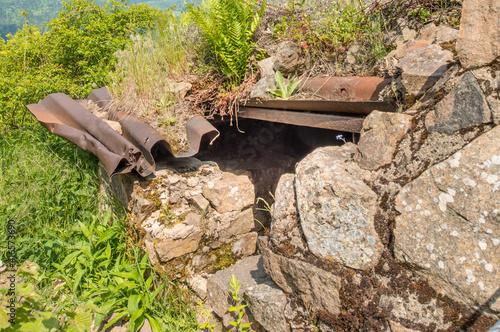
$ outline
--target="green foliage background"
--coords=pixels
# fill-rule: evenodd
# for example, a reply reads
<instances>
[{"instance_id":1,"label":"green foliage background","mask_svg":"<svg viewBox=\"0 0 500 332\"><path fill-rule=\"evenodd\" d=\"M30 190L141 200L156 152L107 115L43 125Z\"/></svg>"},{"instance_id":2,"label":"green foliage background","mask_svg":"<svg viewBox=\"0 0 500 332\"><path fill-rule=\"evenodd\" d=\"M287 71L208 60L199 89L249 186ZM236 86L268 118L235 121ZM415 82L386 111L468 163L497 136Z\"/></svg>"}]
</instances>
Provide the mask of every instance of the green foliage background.
<instances>
[{"instance_id":1,"label":"green foliage background","mask_svg":"<svg viewBox=\"0 0 500 332\"><path fill-rule=\"evenodd\" d=\"M22 28L24 21L24 17L18 13L23 9L29 14L28 18L31 24L41 27L45 23L57 16L57 12L62 9L62 0L0 0L0 37L4 38L10 33L15 34L18 29ZM145 4L153 8L166 9L174 6L180 10L184 5L184 0L131 0L129 4ZM107 0L95 0L96 5L103 5ZM200 0L185 1L188 3L198 3Z\"/></svg>"}]
</instances>

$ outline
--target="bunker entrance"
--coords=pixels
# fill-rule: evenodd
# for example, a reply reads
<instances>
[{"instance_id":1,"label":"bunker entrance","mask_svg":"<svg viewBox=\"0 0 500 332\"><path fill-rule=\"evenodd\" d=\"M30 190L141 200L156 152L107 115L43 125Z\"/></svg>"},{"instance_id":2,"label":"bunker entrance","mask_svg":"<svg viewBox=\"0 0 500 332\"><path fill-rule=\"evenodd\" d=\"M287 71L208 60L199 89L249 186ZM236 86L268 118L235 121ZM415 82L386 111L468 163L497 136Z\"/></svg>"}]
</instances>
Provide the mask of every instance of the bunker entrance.
<instances>
[{"instance_id":1,"label":"bunker entrance","mask_svg":"<svg viewBox=\"0 0 500 332\"><path fill-rule=\"evenodd\" d=\"M299 126L249 119L239 119L238 128L227 123L213 124L220 133L219 138L210 146L207 141L202 141L202 147L196 158L205 161L214 161L222 171L242 175L248 175L254 185L256 198L261 198L270 205L274 200L273 194L281 176L286 173L294 173L296 164L317 148L327 146L339 146L349 142L356 142L359 138L359 134L346 132ZM259 210L266 206L262 200L258 200L257 205L254 210L255 218L267 225L271 222L269 214Z\"/></svg>"}]
</instances>

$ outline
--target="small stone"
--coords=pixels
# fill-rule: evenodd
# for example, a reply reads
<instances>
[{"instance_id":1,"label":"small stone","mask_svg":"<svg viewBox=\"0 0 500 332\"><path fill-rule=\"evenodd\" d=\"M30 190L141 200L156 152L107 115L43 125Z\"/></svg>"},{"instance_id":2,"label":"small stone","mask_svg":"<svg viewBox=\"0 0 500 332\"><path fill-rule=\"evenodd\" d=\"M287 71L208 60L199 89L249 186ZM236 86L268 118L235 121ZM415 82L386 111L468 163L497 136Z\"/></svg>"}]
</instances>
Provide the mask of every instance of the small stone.
<instances>
[{"instance_id":1,"label":"small stone","mask_svg":"<svg viewBox=\"0 0 500 332\"><path fill-rule=\"evenodd\" d=\"M230 221L229 227L222 229L219 233L220 239L224 240L228 239L236 235L245 234L250 232L255 229L255 223L253 215L253 212L252 208L248 208L240 213L236 219Z\"/></svg>"},{"instance_id":2,"label":"small stone","mask_svg":"<svg viewBox=\"0 0 500 332\"><path fill-rule=\"evenodd\" d=\"M302 53L299 45L291 41L282 41L278 46L275 55L275 61L273 67L275 71L280 71L284 77L295 74L296 75L300 75L305 70L306 66L307 60L306 56Z\"/></svg>"},{"instance_id":3,"label":"small stone","mask_svg":"<svg viewBox=\"0 0 500 332\"><path fill-rule=\"evenodd\" d=\"M210 203L209 201L202 196L200 195L196 195L192 197L191 197L190 201L195 207L202 211L206 211Z\"/></svg>"},{"instance_id":4,"label":"small stone","mask_svg":"<svg viewBox=\"0 0 500 332\"><path fill-rule=\"evenodd\" d=\"M207 296L207 278L204 277L199 275L193 275L195 276L186 279L187 284L201 297L204 298Z\"/></svg>"},{"instance_id":5,"label":"small stone","mask_svg":"<svg viewBox=\"0 0 500 332\"><path fill-rule=\"evenodd\" d=\"M237 238L237 241L233 244L232 251L234 255L244 257L249 256L255 253L257 241L258 233L254 232L249 233L241 235Z\"/></svg>"},{"instance_id":6,"label":"small stone","mask_svg":"<svg viewBox=\"0 0 500 332\"><path fill-rule=\"evenodd\" d=\"M161 262L167 262L172 259L196 251L202 236L202 233L198 227L181 223L176 225L170 229L162 229L153 236L160 241L154 246Z\"/></svg>"},{"instance_id":7,"label":"small stone","mask_svg":"<svg viewBox=\"0 0 500 332\"><path fill-rule=\"evenodd\" d=\"M172 83L166 92L174 96L176 102L182 102L184 99L187 93L191 90L192 86L192 84L187 82L182 82L178 83Z\"/></svg>"},{"instance_id":8,"label":"small stone","mask_svg":"<svg viewBox=\"0 0 500 332\"><path fill-rule=\"evenodd\" d=\"M433 23L429 23L429 24L425 26L419 34L418 39L423 40L429 41L431 44L434 43L440 44L445 43L449 43L453 42L457 40L459 34L459 30L448 27L443 25L437 26Z\"/></svg>"},{"instance_id":9,"label":"small stone","mask_svg":"<svg viewBox=\"0 0 500 332\"><path fill-rule=\"evenodd\" d=\"M201 217L200 215L196 213L190 212L185 218L184 222L188 225L192 225L196 227L199 227L201 222Z\"/></svg>"},{"instance_id":10,"label":"small stone","mask_svg":"<svg viewBox=\"0 0 500 332\"><path fill-rule=\"evenodd\" d=\"M156 207L155 203L135 193L133 193L131 197L133 206L133 211L138 221L141 223L153 212Z\"/></svg>"},{"instance_id":11,"label":"small stone","mask_svg":"<svg viewBox=\"0 0 500 332\"><path fill-rule=\"evenodd\" d=\"M152 328L148 319L146 318L144 321L143 325L142 326L139 331L140 332L152 332Z\"/></svg>"},{"instance_id":12,"label":"small stone","mask_svg":"<svg viewBox=\"0 0 500 332\"><path fill-rule=\"evenodd\" d=\"M111 127L111 129L112 129L120 135L122 135L122 128L120 123L116 121L106 120L103 121Z\"/></svg>"}]
</instances>

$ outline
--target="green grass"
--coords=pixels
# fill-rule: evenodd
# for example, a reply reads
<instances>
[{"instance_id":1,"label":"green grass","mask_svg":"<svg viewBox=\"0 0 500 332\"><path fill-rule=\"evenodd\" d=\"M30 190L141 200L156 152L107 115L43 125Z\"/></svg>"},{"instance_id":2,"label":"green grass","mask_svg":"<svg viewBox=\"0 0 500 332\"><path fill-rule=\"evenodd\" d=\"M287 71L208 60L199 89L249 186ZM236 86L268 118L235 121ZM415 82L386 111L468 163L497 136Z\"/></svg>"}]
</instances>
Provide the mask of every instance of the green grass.
<instances>
[{"instance_id":1,"label":"green grass","mask_svg":"<svg viewBox=\"0 0 500 332\"><path fill-rule=\"evenodd\" d=\"M177 283L166 280L156 273L147 256L134 247L127 235L127 219L115 216L110 211L100 212L97 205L98 199L97 158L69 142L51 134L38 123L29 129L4 131L0 139L0 248L7 248L6 226L9 220L14 220L17 232L15 242L17 252L18 276L26 279L16 290L27 300L21 303L18 298L17 325L8 327L2 323L6 301L6 288L0 290L0 328L12 331L48 331L47 326L56 326L58 330L87 331L94 316L98 320L116 311L123 319L134 321L134 331L148 318L156 331L196 331L196 321L186 296ZM2 249L0 259L7 261L7 251ZM54 287L56 280L61 286Z\"/></svg>"}]
</instances>

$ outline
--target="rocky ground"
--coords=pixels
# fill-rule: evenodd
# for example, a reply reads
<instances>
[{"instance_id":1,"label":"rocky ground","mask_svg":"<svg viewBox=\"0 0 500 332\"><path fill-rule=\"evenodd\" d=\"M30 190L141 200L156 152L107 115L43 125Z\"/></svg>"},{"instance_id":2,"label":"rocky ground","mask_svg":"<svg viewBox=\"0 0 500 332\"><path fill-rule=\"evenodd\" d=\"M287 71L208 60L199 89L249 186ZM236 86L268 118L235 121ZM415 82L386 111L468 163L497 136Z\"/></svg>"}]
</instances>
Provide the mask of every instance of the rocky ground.
<instances>
[{"instance_id":1,"label":"rocky ground","mask_svg":"<svg viewBox=\"0 0 500 332\"><path fill-rule=\"evenodd\" d=\"M235 317L226 309L233 304L229 296L229 278L233 273L241 282L240 294L248 304L245 317L257 331L485 331L500 318L500 261L500 127L499 6L497 1L464 0L460 28L431 24L417 31L403 26L393 35L398 47L384 59L387 71L392 73L392 85L380 98L398 98L403 105L398 113L373 112L366 118L358 143L353 145L346 133L334 140L311 139L311 132L290 132L290 127L266 123L241 124L247 131L246 136L228 128L222 130L221 143L197 157L162 165L155 179L141 179L127 174L108 178L102 170L103 190L114 193L127 206L138 234L138 245L148 250L152 262L169 276L182 278L226 328ZM266 206L259 197L274 203L269 212L260 210ZM291 142L304 145L300 152L290 150Z\"/></svg>"}]
</instances>

